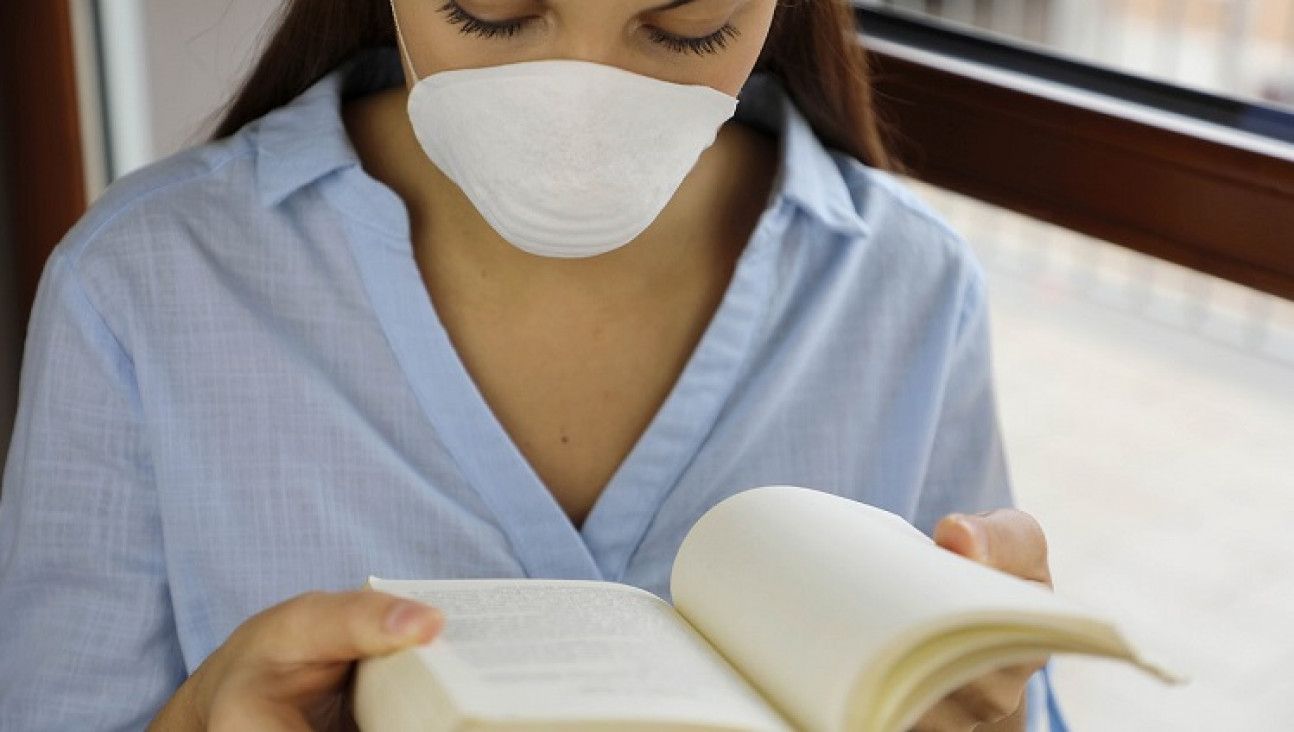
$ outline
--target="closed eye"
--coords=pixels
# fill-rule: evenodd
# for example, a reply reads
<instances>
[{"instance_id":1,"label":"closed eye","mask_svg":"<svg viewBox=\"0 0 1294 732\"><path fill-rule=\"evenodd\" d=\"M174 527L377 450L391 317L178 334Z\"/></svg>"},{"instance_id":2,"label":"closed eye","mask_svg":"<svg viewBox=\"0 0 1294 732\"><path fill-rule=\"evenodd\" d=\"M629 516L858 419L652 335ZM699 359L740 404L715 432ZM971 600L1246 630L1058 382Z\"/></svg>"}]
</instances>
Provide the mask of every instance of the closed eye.
<instances>
[{"instance_id":1,"label":"closed eye","mask_svg":"<svg viewBox=\"0 0 1294 732\"><path fill-rule=\"evenodd\" d=\"M717 53L725 49L730 41L738 37L740 33L736 27L729 23L723 26L714 32L700 37L688 37L670 33L655 27L647 27L648 38L653 42L671 51L678 53L701 55L707 55Z\"/></svg>"},{"instance_id":2,"label":"closed eye","mask_svg":"<svg viewBox=\"0 0 1294 732\"><path fill-rule=\"evenodd\" d=\"M459 27L460 34L473 35L484 38L510 38L521 32L527 24L537 18L531 17L525 17L496 21L485 20L474 16L466 12L455 0L449 0L439 10L446 18L449 23Z\"/></svg>"},{"instance_id":3,"label":"closed eye","mask_svg":"<svg viewBox=\"0 0 1294 732\"><path fill-rule=\"evenodd\" d=\"M738 29L729 22L712 33L697 37L685 36L669 32L654 26L644 26L649 41L674 53L702 56L718 53L728 47L728 43L740 35ZM526 16L502 20L486 20L470 14L455 0L448 0L439 10L450 24L458 26L460 33L490 39L500 38L505 39L518 35L533 21L538 20L538 16ZM672 9L689 3L693 0L678 0L662 9Z\"/></svg>"}]
</instances>

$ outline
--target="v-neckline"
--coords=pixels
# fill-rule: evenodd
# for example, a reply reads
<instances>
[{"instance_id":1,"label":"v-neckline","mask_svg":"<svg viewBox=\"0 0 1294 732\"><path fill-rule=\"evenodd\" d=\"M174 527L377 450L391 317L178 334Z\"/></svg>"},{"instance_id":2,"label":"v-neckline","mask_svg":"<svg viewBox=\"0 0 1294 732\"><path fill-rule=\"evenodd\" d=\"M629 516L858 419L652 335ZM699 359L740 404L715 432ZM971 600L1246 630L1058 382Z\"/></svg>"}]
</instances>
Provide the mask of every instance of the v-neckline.
<instances>
[{"instance_id":1,"label":"v-neckline","mask_svg":"<svg viewBox=\"0 0 1294 732\"><path fill-rule=\"evenodd\" d=\"M498 420L457 353L421 277L407 230L348 225L353 254L376 316L422 410L462 475L493 513L528 577L619 581L660 508L713 427L747 359L771 297L775 265L772 226L778 225L772 208L761 217L713 317L663 404L601 493L581 529L577 529ZM373 208L366 210L352 196L329 196L335 205L352 214L349 223L372 220ZM382 187L380 207L403 206L393 192Z\"/></svg>"}]
</instances>

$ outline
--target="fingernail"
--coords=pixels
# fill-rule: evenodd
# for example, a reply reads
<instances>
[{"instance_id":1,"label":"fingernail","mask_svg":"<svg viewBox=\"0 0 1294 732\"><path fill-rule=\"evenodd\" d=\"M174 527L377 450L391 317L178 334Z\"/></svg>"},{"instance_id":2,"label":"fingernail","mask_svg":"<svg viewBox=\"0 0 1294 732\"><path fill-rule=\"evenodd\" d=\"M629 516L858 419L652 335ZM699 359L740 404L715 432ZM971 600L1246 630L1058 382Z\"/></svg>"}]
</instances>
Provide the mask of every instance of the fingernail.
<instances>
[{"instance_id":1,"label":"fingernail","mask_svg":"<svg viewBox=\"0 0 1294 732\"><path fill-rule=\"evenodd\" d=\"M415 637L423 635L441 622L443 617L439 610L417 602L408 601L397 604L388 614L385 624L387 632L393 635L403 637Z\"/></svg>"}]
</instances>

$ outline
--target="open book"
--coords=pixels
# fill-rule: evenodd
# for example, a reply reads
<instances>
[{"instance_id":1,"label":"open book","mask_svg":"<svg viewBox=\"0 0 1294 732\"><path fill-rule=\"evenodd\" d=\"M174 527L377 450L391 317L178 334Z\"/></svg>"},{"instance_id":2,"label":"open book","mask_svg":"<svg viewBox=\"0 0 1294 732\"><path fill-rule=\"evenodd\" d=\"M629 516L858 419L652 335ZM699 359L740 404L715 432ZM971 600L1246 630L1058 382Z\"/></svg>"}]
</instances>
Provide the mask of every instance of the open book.
<instances>
[{"instance_id":1,"label":"open book","mask_svg":"<svg viewBox=\"0 0 1294 732\"><path fill-rule=\"evenodd\" d=\"M709 510L684 539L670 578L675 607L644 591L616 583L530 580L369 581L373 589L422 600L441 608L448 619L442 636L428 645L360 663L354 693L355 717L365 732L424 730L849 730L892 732L904 730L943 696L992 669L1057 652L1079 652L1125 659L1169 680L1171 676L1144 660L1106 619L1037 585L984 567L945 551L899 517L859 503L806 489L773 486L741 493Z\"/></svg>"}]
</instances>

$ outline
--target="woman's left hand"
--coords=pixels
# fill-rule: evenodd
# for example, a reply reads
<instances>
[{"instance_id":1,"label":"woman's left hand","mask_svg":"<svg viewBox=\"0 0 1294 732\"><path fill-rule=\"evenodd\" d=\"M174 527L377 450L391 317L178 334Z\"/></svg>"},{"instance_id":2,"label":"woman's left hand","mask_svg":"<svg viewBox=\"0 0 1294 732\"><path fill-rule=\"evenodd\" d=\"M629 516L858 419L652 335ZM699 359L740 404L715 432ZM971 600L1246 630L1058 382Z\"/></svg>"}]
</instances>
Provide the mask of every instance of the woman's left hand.
<instances>
[{"instance_id":1,"label":"woman's left hand","mask_svg":"<svg viewBox=\"0 0 1294 732\"><path fill-rule=\"evenodd\" d=\"M975 515L950 515L939 522L934 533L935 543L948 550L990 567L1051 587L1045 536L1037 521L1027 514L1012 508ZM1001 669L961 688L944 699L922 717L914 728L914 732L989 731L1025 730L1024 694L1028 679L1046 663L1044 658L1037 662Z\"/></svg>"}]
</instances>

